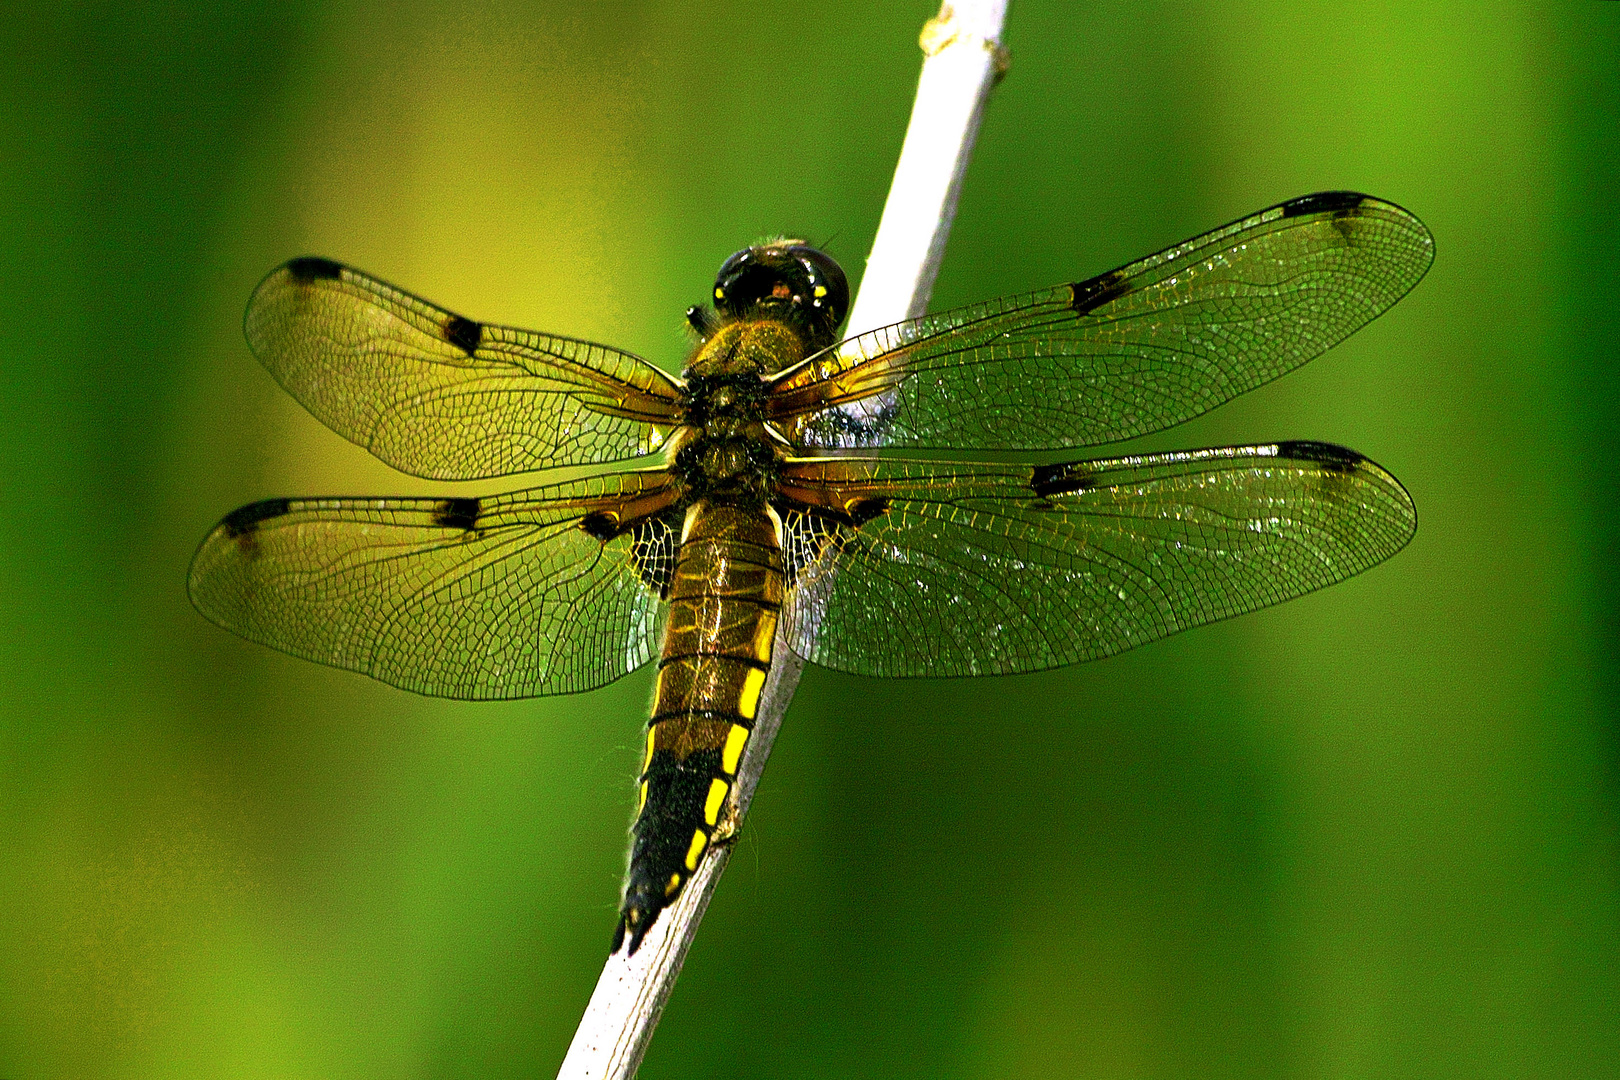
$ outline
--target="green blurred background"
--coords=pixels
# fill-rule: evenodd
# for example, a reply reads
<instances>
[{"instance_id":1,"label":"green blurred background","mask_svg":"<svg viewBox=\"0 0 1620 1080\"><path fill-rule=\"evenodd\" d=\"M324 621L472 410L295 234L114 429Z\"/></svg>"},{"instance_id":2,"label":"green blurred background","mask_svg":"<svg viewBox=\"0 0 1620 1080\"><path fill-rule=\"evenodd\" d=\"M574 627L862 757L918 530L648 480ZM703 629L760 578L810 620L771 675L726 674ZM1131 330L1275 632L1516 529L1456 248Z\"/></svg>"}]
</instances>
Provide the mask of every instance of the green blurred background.
<instances>
[{"instance_id":1,"label":"green blurred background","mask_svg":"<svg viewBox=\"0 0 1620 1080\"><path fill-rule=\"evenodd\" d=\"M940 307L1092 274L1282 199L1322 188L1358 188L1405 204L1438 238L1434 271L1397 309L1309 368L1154 441L1154 448L1313 437L1352 444L1399 475L1420 507L1418 539L1391 563L1335 589L1086 667L1001 680L900 683L807 672L746 829L646 1063L644 1077L1620 1077L1619 436L1620 3L1068 3L1016 0L1007 36L1014 67L989 108L934 305ZM685 345L680 316L733 248L782 229L824 242L857 274L875 229L910 105L930 3L278 3L30 3L0 20L0 665L0 1078L526 1078L555 1072L612 934L649 675L578 697L496 705L429 701L235 640L190 610L183 579L194 545L226 510L268 495L422 491L304 415L253 360L239 332L244 300L265 270L300 252L342 258L473 316L611 342L675 367Z\"/></svg>"}]
</instances>

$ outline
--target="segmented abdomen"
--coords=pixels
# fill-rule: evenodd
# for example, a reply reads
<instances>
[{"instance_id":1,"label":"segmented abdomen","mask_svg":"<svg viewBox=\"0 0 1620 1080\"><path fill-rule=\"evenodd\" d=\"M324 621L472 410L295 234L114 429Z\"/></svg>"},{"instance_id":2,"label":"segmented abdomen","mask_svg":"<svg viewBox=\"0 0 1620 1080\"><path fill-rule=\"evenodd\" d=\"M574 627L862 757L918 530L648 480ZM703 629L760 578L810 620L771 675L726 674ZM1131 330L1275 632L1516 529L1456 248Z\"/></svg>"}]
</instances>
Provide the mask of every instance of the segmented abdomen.
<instances>
[{"instance_id":1,"label":"segmented abdomen","mask_svg":"<svg viewBox=\"0 0 1620 1080\"><path fill-rule=\"evenodd\" d=\"M663 908L674 902L700 862L723 815L770 667L776 624L783 597L783 565L776 527L767 512L698 503L689 511L669 593L670 608L647 739L630 868L614 951L628 934L632 954Z\"/></svg>"}]
</instances>

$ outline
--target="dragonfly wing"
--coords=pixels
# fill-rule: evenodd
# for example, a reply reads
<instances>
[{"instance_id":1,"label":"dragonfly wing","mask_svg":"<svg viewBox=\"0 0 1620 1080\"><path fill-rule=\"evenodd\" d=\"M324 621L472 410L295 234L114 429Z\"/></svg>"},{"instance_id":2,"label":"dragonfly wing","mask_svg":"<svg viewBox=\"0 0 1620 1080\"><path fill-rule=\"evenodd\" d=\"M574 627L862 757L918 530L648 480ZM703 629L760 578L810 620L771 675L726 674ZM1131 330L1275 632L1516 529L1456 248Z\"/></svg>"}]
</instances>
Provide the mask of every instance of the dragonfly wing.
<instances>
[{"instance_id":1,"label":"dragonfly wing","mask_svg":"<svg viewBox=\"0 0 1620 1080\"><path fill-rule=\"evenodd\" d=\"M1355 452L1327 444L1297 442L1138 456L1041 466L847 459L790 460L781 483L784 547L795 590L784 618L791 647L813 661L839 670L886 677L983 675L1031 671L1107 656L1184 630L1290 599L1354 575L1399 551L1416 531L1413 503L1394 477Z\"/></svg>"},{"instance_id":2,"label":"dragonfly wing","mask_svg":"<svg viewBox=\"0 0 1620 1080\"><path fill-rule=\"evenodd\" d=\"M245 316L245 330L252 349L280 384L327 426L404 472L435 479L472 479L559 466L609 463L657 451L675 420L678 384L644 359L609 347L468 320L352 269L324 259L300 257L273 271L256 289Z\"/></svg>"},{"instance_id":3,"label":"dragonfly wing","mask_svg":"<svg viewBox=\"0 0 1620 1080\"><path fill-rule=\"evenodd\" d=\"M1297 198L1090 280L935 314L862 334L781 374L771 395L771 417L803 446L813 448L901 447L963 450L1052 449L1097 445L1147 434L1195 417L1312 359L1390 307L1419 281L1433 260L1433 239L1420 221L1399 206L1353 192L1329 192Z\"/></svg>"},{"instance_id":4,"label":"dragonfly wing","mask_svg":"<svg viewBox=\"0 0 1620 1080\"><path fill-rule=\"evenodd\" d=\"M229 515L204 540L189 571L192 602L212 621L250 639L307 659L362 673L421 694L468 699L500 699L576 692L601 686L641 666L656 653L679 523L660 515L670 501L660 472L633 472L569 482L488 498L279 499L252 504Z\"/></svg>"}]
</instances>

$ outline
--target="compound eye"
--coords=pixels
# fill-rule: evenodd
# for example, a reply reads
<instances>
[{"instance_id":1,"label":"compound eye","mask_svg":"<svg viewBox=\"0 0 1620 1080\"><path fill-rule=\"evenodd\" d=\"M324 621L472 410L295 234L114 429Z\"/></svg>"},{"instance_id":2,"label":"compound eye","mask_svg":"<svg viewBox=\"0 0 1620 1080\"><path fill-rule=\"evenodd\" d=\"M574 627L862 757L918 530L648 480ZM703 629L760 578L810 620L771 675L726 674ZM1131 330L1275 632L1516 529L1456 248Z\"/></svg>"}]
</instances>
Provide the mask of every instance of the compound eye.
<instances>
[{"instance_id":1,"label":"compound eye","mask_svg":"<svg viewBox=\"0 0 1620 1080\"><path fill-rule=\"evenodd\" d=\"M820 349L832 343L835 331L847 315L849 296L847 280L837 262L822 251L796 241L781 241L738 251L725 261L717 275L713 295L714 308L725 319L762 315L782 319L802 328L811 344Z\"/></svg>"},{"instance_id":2,"label":"compound eye","mask_svg":"<svg viewBox=\"0 0 1620 1080\"><path fill-rule=\"evenodd\" d=\"M808 286L807 301L830 329L834 329L843 322L849 306L849 293L847 279L839 264L823 251L806 245L792 245L786 252L797 260L804 269Z\"/></svg>"},{"instance_id":3,"label":"compound eye","mask_svg":"<svg viewBox=\"0 0 1620 1080\"><path fill-rule=\"evenodd\" d=\"M753 249L742 249L729 256L723 263L716 276L713 298L717 306L729 300L731 290L745 265L750 261Z\"/></svg>"},{"instance_id":4,"label":"compound eye","mask_svg":"<svg viewBox=\"0 0 1620 1080\"><path fill-rule=\"evenodd\" d=\"M772 294L779 281L779 274L761 258L761 253L756 249L750 248L737 251L725 261L717 274L713 294L714 307L722 314L734 317L741 316L761 299Z\"/></svg>"}]
</instances>

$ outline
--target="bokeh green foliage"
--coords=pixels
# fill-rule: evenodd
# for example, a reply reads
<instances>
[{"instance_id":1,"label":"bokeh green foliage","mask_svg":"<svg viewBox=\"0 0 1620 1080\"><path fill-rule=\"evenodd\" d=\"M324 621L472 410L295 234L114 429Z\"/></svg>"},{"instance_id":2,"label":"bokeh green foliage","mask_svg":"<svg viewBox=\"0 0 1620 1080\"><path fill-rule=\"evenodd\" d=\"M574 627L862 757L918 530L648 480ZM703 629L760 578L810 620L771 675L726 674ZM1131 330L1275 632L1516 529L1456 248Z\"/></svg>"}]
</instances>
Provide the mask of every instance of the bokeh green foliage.
<instances>
[{"instance_id":1,"label":"bokeh green foliage","mask_svg":"<svg viewBox=\"0 0 1620 1080\"><path fill-rule=\"evenodd\" d=\"M1437 235L1436 268L1399 308L1309 368L1147 445L1169 447L1301 437L1354 445L1403 478L1421 512L1418 539L1390 564L1322 594L1079 669L1000 680L900 683L808 672L734 859L646 1064L646 1077L1595 1077L1620 1075L1620 855L1617 845L1617 408L1620 4L1019 3L1008 36L1015 61L986 118L935 307L1092 274L1262 206L1315 189L1358 188L1409 206ZM493 705L431 701L267 652L206 625L184 601L184 571L195 542L228 509L269 494L421 491L306 417L252 360L239 334L241 307L260 274L294 253L345 259L476 317L602 340L678 365L682 313L732 248L784 229L828 245L858 276L906 122L927 3L422 3L25 4L0 22L0 582L0 1075L8 1079L550 1076L593 984L613 923L648 677L575 698Z\"/></svg>"}]
</instances>

